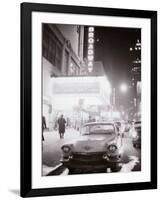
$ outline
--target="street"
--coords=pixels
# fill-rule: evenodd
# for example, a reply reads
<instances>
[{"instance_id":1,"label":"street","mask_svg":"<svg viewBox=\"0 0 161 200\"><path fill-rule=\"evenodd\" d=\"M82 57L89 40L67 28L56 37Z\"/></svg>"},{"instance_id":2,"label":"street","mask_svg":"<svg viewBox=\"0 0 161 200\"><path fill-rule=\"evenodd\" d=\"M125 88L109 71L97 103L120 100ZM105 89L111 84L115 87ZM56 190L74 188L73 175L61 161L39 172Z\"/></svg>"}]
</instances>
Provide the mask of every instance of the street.
<instances>
[{"instance_id":1,"label":"street","mask_svg":"<svg viewBox=\"0 0 161 200\"><path fill-rule=\"evenodd\" d=\"M141 170L141 149L132 147L141 145L141 76L141 28L127 28L104 26L82 25L56 24L44 23L42 31L42 72L43 85L42 90L43 94L42 101L42 126L45 140L42 143L42 175L67 175L71 173L77 173L76 171L82 170L80 173L95 172L90 169L90 164L96 168L100 168L108 173L115 172L128 172ZM73 146L76 155L75 156L69 146L74 144L70 140L80 140L80 134L78 129L88 122L112 122L116 123L118 129L136 125L136 129L130 137L128 133L123 138L120 143L123 142L123 146L120 145L110 144L110 139L102 139L98 138L91 140L89 135L89 140L77 141ZM87 165L83 166L85 170L78 166L83 164L78 157L83 155ZM58 131L58 126L60 133L64 133L65 127L71 127L66 129L64 138L60 139ZM92 159L96 159L98 162L89 163L91 155L95 154ZM63 143L70 143L61 151ZM94 140L94 144L90 146L85 144ZM116 140L122 137L117 137L112 141L118 143ZM121 134L127 131L118 130ZM62 163L60 162L62 153L63 157ZM87 151L92 154L85 155ZM101 131L105 131L104 126ZM82 145L86 148L82 150ZM93 153L91 149L95 148ZM104 155L98 155L98 152ZM72 164L67 161L71 160ZM75 145L79 145L79 149ZM103 160L103 164L99 162ZM106 140L109 140L109 144Z\"/></svg>"},{"instance_id":2,"label":"street","mask_svg":"<svg viewBox=\"0 0 161 200\"><path fill-rule=\"evenodd\" d=\"M53 131L51 132L45 131L44 134L45 141L43 141L42 163L43 167L42 174L43 176L48 175L67 175L69 174L69 170L64 167L60 162L61 154L61 147L64 143L68 142L73 139L79 139L80 135L79 131L77 131L71 128L66 130L65 134L64 139L60 139L59 136L58 131ZM141 169L141 153L140 149L136 148L133 147L131 139L132 138L126 137L123 140L123 153L120 165L119 173L120 172L140 171ZM111 172L110 169L107 169L107 172Z\"/></svg>"},{"instance_id":3,"label":"street","mask_svg":"<svg viewBox=\"0 0 161 200\"><path fill-rule=\"evenodd\" d=\"M60 137L58 131L54 131L50 132L45 131L44 134L45 141L43 141L43 154L42 159L43 165L48 165L46 166L54 167L59 164L60 164L59 159L60 161L61 153L61 146L66 142L70 141L72 137L72 139L79 138L79 132L73 129L66 129L65 136L64 134L64 139L60 139Z\"/></svg>"}]
</instances>

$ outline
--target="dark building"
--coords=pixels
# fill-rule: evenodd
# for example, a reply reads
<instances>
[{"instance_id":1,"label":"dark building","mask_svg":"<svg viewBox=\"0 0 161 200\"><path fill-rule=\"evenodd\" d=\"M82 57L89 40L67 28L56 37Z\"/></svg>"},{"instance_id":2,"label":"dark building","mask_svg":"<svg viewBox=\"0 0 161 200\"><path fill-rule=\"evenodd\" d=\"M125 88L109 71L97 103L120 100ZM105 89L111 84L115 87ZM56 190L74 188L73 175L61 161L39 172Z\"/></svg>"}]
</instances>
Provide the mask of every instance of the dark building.
<instances>
[{"instance_id":1,"label":"dark building","mask_svg":"<svg viewBox=\"0 0 161 200\"><path fill-rule=\"evenodd\" d=\"M136 86L138 81L141 81L141 44L139 39L138 39L134 47L130 47L129 51L130 49L131 63L131 71L132 83L133 87L134 85Z\"/></svg>"},{"instance_id":2,"label":"dark building","mask_svg":"<svg viewBox=\"0 0 161 200\"><path fill-rule=\"evenodd\" d=\"M83 26L71 25L47 24L43 24L43 42L42 44L43 66L47 65L47 61L48 62L52 65L52 69L51 76L56 76L71 75L79 75L81 70L80 70L83 59L83 46L84 28Z\"/></svg>"},{"instance_id":3,"label":"dark building","mask_svg":"<svg viewBox=\"0 0 161 200\"><path fill-rule=\"evenodd\" d=\"M131 47L130 48L131 64L131 88L133 91L133 95L130 102L131 102L130 112L131 118L135 118L136 119L140 118L141 112L141 43L139 39L137 39L135 46Z\"/></svg>"}]
</instances>

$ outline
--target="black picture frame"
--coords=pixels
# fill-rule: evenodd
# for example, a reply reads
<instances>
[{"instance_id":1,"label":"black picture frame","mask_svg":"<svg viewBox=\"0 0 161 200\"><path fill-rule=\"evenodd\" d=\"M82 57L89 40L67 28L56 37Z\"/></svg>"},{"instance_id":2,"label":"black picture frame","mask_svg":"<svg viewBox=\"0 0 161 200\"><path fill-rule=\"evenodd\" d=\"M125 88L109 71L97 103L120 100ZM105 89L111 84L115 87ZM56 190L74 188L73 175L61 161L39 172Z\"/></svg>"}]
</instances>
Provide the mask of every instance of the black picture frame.
<instances>
[{"instance_id":1,"label":"black picture frame","mask_svg":"<svg viewBox=\"0 0 161 200\"><path fill-rule=\"evenodd\" d=\"M46 4L28 3L22 3L21 6L21 193L20 191L22 197L31 197L38 196L74 194L93 193L134 190L153 189L157 189L157 12L155 11L136 10L122 9L104 8L92 7L57 5ZM64 187L54 188L42 188L32 189L32 144L32 130L31 132L32 124L32 66L31 64L32 60L32 38L31 34L32 28L31 29L32 11L41 12L49 12L64 13L69 14L71 13L83 15L90 15L113 16L126 17L145 18L150 19L151 23L151 161L150 165L151 169L151 182L128 183L116 184L85 186Z\"/></svg>"}]
</instances>

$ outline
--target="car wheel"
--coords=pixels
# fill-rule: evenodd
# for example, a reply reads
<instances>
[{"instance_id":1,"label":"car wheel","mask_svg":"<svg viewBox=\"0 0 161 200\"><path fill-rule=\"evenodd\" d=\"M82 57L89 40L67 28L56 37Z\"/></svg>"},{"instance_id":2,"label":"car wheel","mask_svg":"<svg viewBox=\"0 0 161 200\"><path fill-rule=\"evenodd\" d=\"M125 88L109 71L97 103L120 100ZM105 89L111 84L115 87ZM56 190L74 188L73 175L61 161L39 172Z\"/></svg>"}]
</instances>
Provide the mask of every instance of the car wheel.
<instances>
[{"instance_id":1,"label":"car wheel","mask_svg":"<svg viewBox=\"0 0 161 200\"><path fill-rule=\"evenodd\" d=\"M72 168L68 168L69 170L69 174L73 174L74 173L74 169Z\"/></svg>"}]
</instances>

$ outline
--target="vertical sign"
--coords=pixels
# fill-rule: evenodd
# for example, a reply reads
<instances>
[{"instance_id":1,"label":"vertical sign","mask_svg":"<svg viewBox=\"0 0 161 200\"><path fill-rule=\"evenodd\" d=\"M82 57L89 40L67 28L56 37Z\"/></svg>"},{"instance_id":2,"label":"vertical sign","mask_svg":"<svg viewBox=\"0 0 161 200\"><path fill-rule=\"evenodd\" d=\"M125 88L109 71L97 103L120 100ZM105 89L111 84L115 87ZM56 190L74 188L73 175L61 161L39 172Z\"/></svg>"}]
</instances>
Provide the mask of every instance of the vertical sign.
<instances>
[{"instance_id":1,"label":"vertical sign","mask_svg":"<svg viewBox=\"0 0 161 200\"><path fill-rule=\"evenodd\" d=\"M91 72L92 72L93 68L94 54L94 27L89 27L88 30L88 50L87 54L88 66L88 71Z\"/></svg>"}]
</instances>

